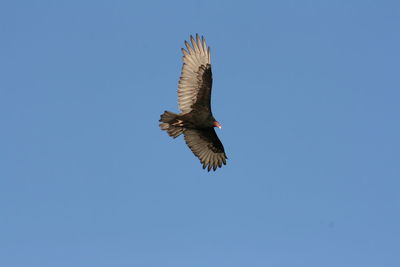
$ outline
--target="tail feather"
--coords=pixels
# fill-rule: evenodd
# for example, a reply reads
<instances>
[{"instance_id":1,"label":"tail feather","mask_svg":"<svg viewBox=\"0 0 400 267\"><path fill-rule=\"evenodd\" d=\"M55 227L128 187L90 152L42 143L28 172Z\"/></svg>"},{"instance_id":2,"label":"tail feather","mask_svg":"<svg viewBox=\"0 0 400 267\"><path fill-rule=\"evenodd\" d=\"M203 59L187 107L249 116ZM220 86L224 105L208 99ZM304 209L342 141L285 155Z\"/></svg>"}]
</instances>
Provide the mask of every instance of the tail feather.
<instances>
[{"instance_id":1,"label":"tail feather","mask_svg":"<svg viewBox=\"0 0 400 267\"><path fill-rule=\"evenodd\" d=\"M176 123L179 115L172 112L166 111L161 115L159 122L163 122L159 124L161 130L166 130L169 135L170 136L174 138L178 137L179 135L183 133L183 127L178 126L174 126L173 123Z\"/></svg>"}]
</instances>

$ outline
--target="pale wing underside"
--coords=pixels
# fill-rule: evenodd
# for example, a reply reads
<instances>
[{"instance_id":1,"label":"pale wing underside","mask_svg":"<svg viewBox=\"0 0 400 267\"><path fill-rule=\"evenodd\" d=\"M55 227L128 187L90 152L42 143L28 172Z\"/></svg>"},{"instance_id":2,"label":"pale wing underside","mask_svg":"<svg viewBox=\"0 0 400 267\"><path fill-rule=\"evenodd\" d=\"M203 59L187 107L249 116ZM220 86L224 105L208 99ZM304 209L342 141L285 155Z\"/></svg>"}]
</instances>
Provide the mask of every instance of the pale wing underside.
<instances>
[{"instance_id":1,"label":"pale wing underside","mask_svg":"<svg viewBox=\"0 0 400 267\"><path fill-rule=\"evenodd\" d=\"M205 68L211 64L210 59L210 49L206 44L204 37L199 37L196 33L196 40L191 35L190 39L191 41L191 45L185 41L185 43L187 50L182 48L183 55L183 63L181 75L179 82L178 89L178 101L180 110L184 114L190 112L192 109L192 105L196 103L198 94L201 87L203 83L202 78L202 74ZM205 66L204 67L200 69L201 66Z\"/></svg>"},{"instance_id":2,"label":"pale wing underside","mask_svg":"<svg viewBox=\"0 0 400 267\"><path fill-rule=\"evenodd\" d=\"M183 133L184 133L185 142L196 156L200 159L200 161L203 165L203 169L207 168L209 172L212 168L214 171L223 164L225 165L227 157L224 151L223 146L215 132L213 128L201 130L197 129L185 129Z\"/></svg>"}]
</instances>

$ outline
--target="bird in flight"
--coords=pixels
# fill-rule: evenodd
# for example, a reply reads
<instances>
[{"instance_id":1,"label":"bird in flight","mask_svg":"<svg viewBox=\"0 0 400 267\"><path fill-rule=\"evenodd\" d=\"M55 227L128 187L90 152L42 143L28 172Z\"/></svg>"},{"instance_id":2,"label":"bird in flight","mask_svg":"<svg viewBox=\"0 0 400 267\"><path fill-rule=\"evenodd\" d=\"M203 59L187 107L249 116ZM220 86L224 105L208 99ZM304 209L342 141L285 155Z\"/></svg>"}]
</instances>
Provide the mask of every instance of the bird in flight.
<instances>
[{"instance_id":1,"label":"bird in flight","mask_svg":"<svg viewBox=\"0 0 400 267\"><path fill-rule=\"evenodd\" d=\"M227 157L225 153L224 148L213 127L217 127L221 129L221 125L214 117L211 110L211 100L212 76L210 54L210 49L206 44L204 37L200 38L197 33L195 39L190 35L190 40L191 44L185 41L186 50L182 48L183 56L183 63L180 80L178 86L178 102L181 113L177 114L166 110L161 116L159 125L161 129L166 131L170 137L176 138L183 133L186 144L199 159L204 169L212 170L214 171L219 167L226 164Z\"/></svg>"}]
</instances>

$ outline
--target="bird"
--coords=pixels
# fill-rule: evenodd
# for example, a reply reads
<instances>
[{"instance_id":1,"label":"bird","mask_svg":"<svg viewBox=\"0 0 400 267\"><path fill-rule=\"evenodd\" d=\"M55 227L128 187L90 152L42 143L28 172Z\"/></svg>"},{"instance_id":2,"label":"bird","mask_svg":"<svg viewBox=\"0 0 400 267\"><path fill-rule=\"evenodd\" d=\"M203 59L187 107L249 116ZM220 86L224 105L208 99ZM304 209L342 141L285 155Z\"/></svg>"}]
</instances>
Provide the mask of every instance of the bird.
<instances>
[{"instance_id":1,"label":"bird","mask_svg":"<svg viewBox=\"0 0 400 267\"><path fill-rule=\"evenodd\" d=\"M178 114L168 111L161 114L159 127L166 132L174 139L183 134L186 143L193 153L199 159L203 169L212 170L214 171L226 164L227 158L223 145L215 132L214 127L221 129L221 125L214 117L212 113L211 106L212 75L211 64L210 49L207 45L204 37L196 34L195 39L191 34L189 42L185 41L186 50L181 48L183 55L183 62L181 74L178 85L178 102L180 113Z\"/></svg>"}]
</instances>

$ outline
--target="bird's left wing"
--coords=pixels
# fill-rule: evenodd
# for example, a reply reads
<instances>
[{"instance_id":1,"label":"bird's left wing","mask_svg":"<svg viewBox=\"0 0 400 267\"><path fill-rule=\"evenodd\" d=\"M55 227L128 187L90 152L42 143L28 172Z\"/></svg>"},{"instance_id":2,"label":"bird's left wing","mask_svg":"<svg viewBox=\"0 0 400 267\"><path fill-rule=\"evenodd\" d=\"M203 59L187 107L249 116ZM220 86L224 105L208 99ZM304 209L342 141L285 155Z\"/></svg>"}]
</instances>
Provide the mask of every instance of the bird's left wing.
<instances>
[{"instance_id":1,"label":"bird's left wing","mask_svg":"<svg viewBox=\"0 0 400 267\"><path fill-rule=\"evenodd\" d=\"M198 157L200 161L203 165L203 169L208 168L208 172L212 169L215 171L218 167L222 167L222 164L226 164L227 157L225 153L224 148L221 142L215 132L214 128L207 128L203 129L185 129L183 133L184 133L185 142L196 156Z\"/></svg>"},{"instance_id":2,"label":"bird's left wing","mask_svg":"<svg viewBox=\"0 0 400 267\"><path fill-rule=\"evenodd\" d=\"M210 102L212 83L212 78L210 54L210 48L206 44L204 37L200 37L196 33L196 40L190 35L191 45L185 40L186 50L182 48L183 55L183 65L178 87L178 99L179 107L182 113L188 113L193 109L193 105L195 104L208 109L211 113Z\"/></svg>"}]
</instances>

